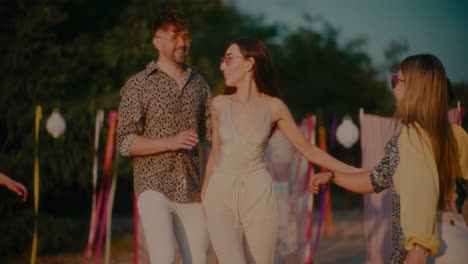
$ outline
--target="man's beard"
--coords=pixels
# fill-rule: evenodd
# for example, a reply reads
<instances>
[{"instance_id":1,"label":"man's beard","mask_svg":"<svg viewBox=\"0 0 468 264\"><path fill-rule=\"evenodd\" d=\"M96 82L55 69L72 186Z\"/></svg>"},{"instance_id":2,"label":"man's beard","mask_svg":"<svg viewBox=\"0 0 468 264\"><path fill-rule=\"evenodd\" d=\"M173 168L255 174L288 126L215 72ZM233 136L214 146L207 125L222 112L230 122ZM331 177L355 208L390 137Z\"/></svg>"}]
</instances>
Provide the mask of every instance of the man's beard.
<instances>
[{"instance_id":1,"label":"man's beard","mask_svg":"<svg viewBox=\"0 0 468 264\"><path fill-rule=\"evenodd\" d=\"M175 62L179 64L183 64L184 63L187 56L187 49L179 49L173 52L173 58ZM178 52L179 52L182 51L183 53L183 55L179 55Z\"/></svg>"}]
</instances>

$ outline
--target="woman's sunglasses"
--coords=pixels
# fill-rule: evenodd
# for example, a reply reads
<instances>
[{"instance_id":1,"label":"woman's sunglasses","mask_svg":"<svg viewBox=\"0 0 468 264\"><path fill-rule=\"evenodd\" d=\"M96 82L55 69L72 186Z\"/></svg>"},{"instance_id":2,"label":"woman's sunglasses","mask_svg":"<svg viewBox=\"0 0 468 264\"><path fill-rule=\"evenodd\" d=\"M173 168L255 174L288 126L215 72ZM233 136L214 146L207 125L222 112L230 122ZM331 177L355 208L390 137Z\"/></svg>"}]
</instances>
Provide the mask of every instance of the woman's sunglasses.
<instances>
[{"instance_id":1,"label":"woman's sunglasses","mask_svg":"<svg viewBox=\"0 0 468 264\"><path fill-rule=\"evenodd\" d=\"M233 58L248 58L245 56L238 56L226 55L228 56L224 56L220 58L220 66L223 63L227 64L225 65L230 65L231 62Z\"/></svg>"},{"instance_id":2,"label":"woman's sunglasses","mask_svg":"<svg viewBox=\"0 0 468 264\"><path fill-rule=\"evenodd\" d=\"M395 88L398 84L400 82L405 83L405 81L401 79L399 79L397 75L393 75L391 78L391 85L394 90Z\"/></svg>"}]
</instances>

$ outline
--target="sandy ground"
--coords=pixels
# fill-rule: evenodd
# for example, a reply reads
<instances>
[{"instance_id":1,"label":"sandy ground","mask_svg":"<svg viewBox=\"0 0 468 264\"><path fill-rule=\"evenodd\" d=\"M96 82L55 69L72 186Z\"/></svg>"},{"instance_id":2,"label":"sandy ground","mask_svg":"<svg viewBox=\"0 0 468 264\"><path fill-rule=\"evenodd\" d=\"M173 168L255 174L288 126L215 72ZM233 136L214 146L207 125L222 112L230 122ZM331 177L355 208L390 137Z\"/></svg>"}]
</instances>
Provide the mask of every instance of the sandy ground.
<instances>
[{"instance_id":1,"label":"sandy ground","mask_svg":"<svg viewBox=\"0 0 468 264\"><path fill-rule=\"evenodd\" d=\"M365 254L364 235L362 221L362 210L351 210L349 211L344 211L334 212L334 223L338 231L334 236L326 236L321 239L317 252L314 256L314 264L360 264L365 262Z\"/></svg>"},{"instance_id":2,"label":"sandy ground","mask_svg":"<svg viewBox=\"0 0 468 264\"><path fill-rule=\"evenodd\" d=\"M345 211L334 211L334 223L338 230L336 234L332 236L327 236L323 235L317 251L314 256L314 264L356 264L364 263L365 255L362 220L362 210L349 210ZM110 263L115 264L129 264L133 263L133 238L131 234L127 232L119 237L113 242ZM93 259L89 260L84 259L81 252L66 253L50 256L39 256L37 260L37 264L89 264L93 263ZM5 263L7 264L25 264L30 262L27 256ZM131 222L126 218L121 226L127 226L123 229L131 228Z\"/></svg>"}]
</instances>

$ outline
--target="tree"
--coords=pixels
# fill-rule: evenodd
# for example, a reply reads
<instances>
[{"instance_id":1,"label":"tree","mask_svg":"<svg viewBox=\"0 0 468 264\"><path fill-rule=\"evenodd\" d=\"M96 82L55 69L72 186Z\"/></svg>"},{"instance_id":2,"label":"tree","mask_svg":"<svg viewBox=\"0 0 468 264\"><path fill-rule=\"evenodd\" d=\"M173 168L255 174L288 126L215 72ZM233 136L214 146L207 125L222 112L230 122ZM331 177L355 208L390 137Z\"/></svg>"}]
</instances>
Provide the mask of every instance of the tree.
<instances>
[{"instance_id":1,"label":"tree","mask_svg":"<svg viewBox=\"0 0 468 264\"><path fill-rule=\"evenodd\" d=\"M290 105L298 120L302 119L305 114L321 111L325 120L331 120L333 113L342 116L347 113L356 116L360 107L369 112L387 114L391 111L391 97L384 83L378 79L378 73L364 49L365 39L357 39L342 45L338 44L338 32L326 23L321 32L313 30L311 25L299 29L286 36L283 42L275 48L274 54L277 68L280 73L279 80L281 91L286 101Z\"/></svg>"},{"instance_id":2,"label":"tree","mask_svg":"<svg viewBox=\"0 0 468 264\"><path fill-rule=\"evenodd\" d=\"M400 67L400 63L402 59L401 56L406 53L407 53L409 49L409 45L407 41L408 40L401 40L397 41L393 41L392 40L384 50L384 57L386 61L385 67L384 67L388 72L396 74L398 71Z\"/></svg>"}]
</instances>

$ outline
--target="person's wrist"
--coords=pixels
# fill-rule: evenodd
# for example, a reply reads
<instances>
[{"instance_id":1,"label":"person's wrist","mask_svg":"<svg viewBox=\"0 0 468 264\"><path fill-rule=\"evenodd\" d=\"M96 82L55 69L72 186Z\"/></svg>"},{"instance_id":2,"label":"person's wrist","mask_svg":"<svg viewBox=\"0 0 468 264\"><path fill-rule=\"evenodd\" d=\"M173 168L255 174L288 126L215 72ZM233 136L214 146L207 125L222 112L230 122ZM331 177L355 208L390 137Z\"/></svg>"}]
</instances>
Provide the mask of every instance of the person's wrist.
<instances>
[{"instance_id":1,"label":"person's wrist","mask_svg":"<svg viewBox=\"0 0 468 264\"><path fill-rule=\"evenodd\" d=\"M166 149L170 151L171 151L175 150L174 143L174 137L168 137L168 139L167 137L165 141L166 145Z\"/></svg>"},{"instance_id":2,"label":"person's wrist","mask_svg":"<svg viewBox=\"0 0 468 264\"><path fill-rule=\"evenodd\" d=\"M13 179L9 178L5 178L3 182L3 185L8 186L8 187L11 186L14 181Z\"/></svg>"}]
</instances>

